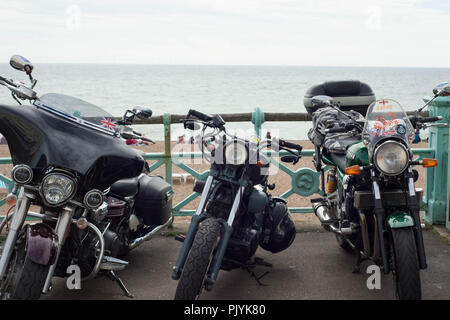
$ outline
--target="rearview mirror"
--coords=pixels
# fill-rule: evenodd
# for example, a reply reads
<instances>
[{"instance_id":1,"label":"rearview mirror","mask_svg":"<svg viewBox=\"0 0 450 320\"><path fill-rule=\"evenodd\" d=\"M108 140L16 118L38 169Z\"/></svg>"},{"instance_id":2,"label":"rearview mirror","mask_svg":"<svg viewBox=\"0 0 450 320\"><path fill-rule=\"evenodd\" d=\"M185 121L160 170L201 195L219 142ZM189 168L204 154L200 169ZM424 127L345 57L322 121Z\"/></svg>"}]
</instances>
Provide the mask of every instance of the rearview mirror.
<instances>
[{"instance_id":1,"label":"rearview mirror","mask_svg":"<svg viewBox=\"0 0 450 320\"><path fill-rule=\"evenodd\" d=\"M195 121L191 121L187 120L185 121L184 122L184 127L185 129L194 130L198 130L202 127Z\"/></svg>"},{"instance_id":2,"label":"rearview mirror","mask_svg":"<svg viewBox=\"0 0 450 320\"><path fill-rule=\"evenodd\" d=\"M311 103L313 107L319 108L324 107L330 105L333 100L333 98L329 96L323 95L317 95L319 96L315 96L311 99Z\"/></svg>"},{"instance_id":3,"label":"rearview mirror","mask_svg":"<svg viewBox=\"0 0 450 320\"><path fill-rule=\"evenodd\" d=\"M33 66L29 60L22 56L18 55L13 55L10 59L10 66L17 70L26 72L29 76L30 75L33 69Z\"/></svg>"},{"instance_id":4,"label":"rearview mirror","mask_svg":"<svg viewBox=\"0 0 450 320\"><path fill-rule=\"evenodd\" d=\"M151 117L152 115L152 110L148 108L140 106L138 106L133 109L133 112L135 112L135 115L140 119L147 119Z\"/></svg>"},{"instance_id":5,"label":"rearview mirror","mask_svg":"<svg viewBox=\"0 0 450 320\"><path fill-rule=\"evenodd\" d=\"M433 94L438 95L446 95L450 94L450 82L443 82L445 83L438 84L433 90Z\"/></svg>"}]
</instances>

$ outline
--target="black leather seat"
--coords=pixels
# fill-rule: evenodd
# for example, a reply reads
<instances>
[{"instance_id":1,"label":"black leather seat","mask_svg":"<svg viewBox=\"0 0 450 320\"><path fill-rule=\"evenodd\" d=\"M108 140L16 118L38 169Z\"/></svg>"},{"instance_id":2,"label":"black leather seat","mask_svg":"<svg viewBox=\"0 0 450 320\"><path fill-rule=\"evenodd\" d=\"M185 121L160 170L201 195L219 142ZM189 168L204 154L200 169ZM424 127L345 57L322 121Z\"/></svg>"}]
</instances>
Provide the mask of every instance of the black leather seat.
<instances>
[{"instance_id":1,"label":"black leather seat","mask_svg":"<svg viewBox=\"0 0 450 320\"><path fill-rule=\"evenodd\" d=\"M126 197L135 196L138 192L138 188L139 178L137 177L133 177L135 178L123 179L118 181L114 183L111 187L111 188L110 192L114 194L122 197Z\"/></svg>"}]
</instances>

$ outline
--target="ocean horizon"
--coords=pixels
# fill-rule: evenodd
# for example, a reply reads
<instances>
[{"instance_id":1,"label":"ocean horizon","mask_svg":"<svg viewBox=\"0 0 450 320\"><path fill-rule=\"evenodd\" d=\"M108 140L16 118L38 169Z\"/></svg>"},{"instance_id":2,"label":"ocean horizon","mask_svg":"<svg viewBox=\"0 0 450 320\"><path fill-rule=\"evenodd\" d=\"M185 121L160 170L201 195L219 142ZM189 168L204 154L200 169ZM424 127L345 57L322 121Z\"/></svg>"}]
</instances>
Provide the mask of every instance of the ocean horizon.
<instances>
[{"instance_id":1,"label":"ocean horizon","mask_svg":"<svg viewBox=\"0 0 450 320\"><path fill-rule=\"evenodd\" d=\"M185 114L191 107L206 113L228 113L251 112L257 107L266 112L306 112L303 103L303 95L313 85L332 80L359 80L370 85L377 98L392 98L401 103L406 110L414 110L424 105L423 98L430 95L435 85L450 80L450 68L414 67L346 67L271 65L267 66L249 65L163 65L109 64L34 63L33 75L38 81L35 89L39 96L50 92L71 95L97 105L115 116L121 116L128 109L138 105L150 107L156 116L166 113ZM307 140L307 131L311 126L311 122L291 122L271 123L267 122L262 127L270 130L287 139ZM0 75L29 83L25 74L11 68L8 63L0 63ZM161 125L136 126L149 137L155 140L163 140L163 131ZM17 105L6 88L0 88L0 103ZM185 132L180 125L172 125L172 140ZM251 123L229 123L229 128L248 129L252 127Z\"/></svg>"}]
</instances>

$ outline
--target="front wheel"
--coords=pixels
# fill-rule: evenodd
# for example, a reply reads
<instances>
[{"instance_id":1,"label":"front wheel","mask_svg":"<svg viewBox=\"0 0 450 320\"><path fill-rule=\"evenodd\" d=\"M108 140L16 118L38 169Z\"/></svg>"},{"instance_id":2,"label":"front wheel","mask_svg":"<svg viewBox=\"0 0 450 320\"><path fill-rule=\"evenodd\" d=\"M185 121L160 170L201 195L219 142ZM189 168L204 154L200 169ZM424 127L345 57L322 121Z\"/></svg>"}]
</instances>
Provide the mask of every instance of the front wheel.
<instances>
[{"instance_id":1,"label":"front wheel","mask_svg":"<svg viewBox=\"0 0 450 320\"><path fill-rule=\"evenodd\" d=\"M24 236L19 237L16 246L11 256L5 279L1 282L0 294L2 299L23 300L38 300L42 292L49 269L49 266L40 265L32 261L26 257L25 245L26 243Z\"/></svg>"},{"instance_id":2,"label":"front wheel","mask_svg":"<svg viewBox=\"0 0 450 320\"><path fill-rule=\"evenodd\" d=\"M402 228L400 229L392 229L391 231L393 243L392 242L393 269L394 279L396 290L396 297L400 300L421 300L421 289L420 272L416 244L414 234L412 228Z\"/></svg>"},{"instance_id":3,"label":"front wheel","mask_svg":"<svg viewBox=\"0 0 450 320\"><path fill-rule=\"evenodd\" d=\"M208 218L202 222L199 226L182 272L175 294L175 300L193 300L199 297L204 284L206 274L210 265L213 256L214 250L217 244L220 233L220 224L216 219Z\"/></svg>"}]
</instances>

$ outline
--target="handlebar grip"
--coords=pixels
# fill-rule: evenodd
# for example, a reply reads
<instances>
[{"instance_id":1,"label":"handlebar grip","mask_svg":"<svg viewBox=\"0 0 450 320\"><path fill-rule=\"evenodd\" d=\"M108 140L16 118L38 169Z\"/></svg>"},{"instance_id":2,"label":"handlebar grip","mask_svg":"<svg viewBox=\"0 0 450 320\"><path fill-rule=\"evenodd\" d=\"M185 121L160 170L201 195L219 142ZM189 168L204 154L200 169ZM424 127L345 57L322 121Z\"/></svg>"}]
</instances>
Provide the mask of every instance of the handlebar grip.
<instances>
[{"instance_id":1,"label":"handlebar grip","mask_svg":"<svg viewBox=\"0 0 450 320\"><path fill-rule=\"evenodd\" d=\"M212 120L212 117L209 116L201 112L197 111L193 109L190 109L188 113L188 118L191 114L192 115L203 121L207 122Z\"/></svg>"},{"instance_id":2,"label":"handlebar grip","mask_svg":"<svg viewBox=\"0 0 450 320\"><path fill-rule=\"evenodd\" d=\"M333 128L327 129L326 128L325 133L343 133L348 131L349 130L345 127L336 127L338 128Z\"/></svg>"},{"instance_id":3,"label":"handlebar grip","mask_svg":"<svg viewBox=\"0 0 450 320\"><path fill-rule=\"evenodd\" d=\"M279 146L297 150L300 152L301 152L303 147L302 146L297 144L291 143L287 141L280 139L279 142Z\"/></svg>"},{"instance_id":4,"label":"handlebar grip","mask_svg":"<svg viewBox=\"0 0 450 320\"><path fill-rule=\"evenodd\" d=\"M442 120L442 117L440 116L435 116L433 117L429 117L421 119L421 122L425 123L426 122L433 122L437 121Z\"/></svg>"}]
</instances>

